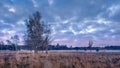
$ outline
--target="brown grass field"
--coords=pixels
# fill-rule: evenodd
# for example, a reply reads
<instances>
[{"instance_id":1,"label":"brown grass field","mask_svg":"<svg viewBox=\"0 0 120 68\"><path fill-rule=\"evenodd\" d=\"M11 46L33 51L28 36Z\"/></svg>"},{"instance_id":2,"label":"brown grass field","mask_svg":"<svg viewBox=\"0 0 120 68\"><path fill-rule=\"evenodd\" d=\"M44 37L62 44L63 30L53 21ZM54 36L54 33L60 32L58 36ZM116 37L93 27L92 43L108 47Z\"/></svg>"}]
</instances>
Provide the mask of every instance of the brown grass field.
<instances>
[{"instance_id":1,"label":"brown grass field","mask_svg":"<svg viewBox=\"0 0 120 68\"><path fill-rule=\"evenodd\" d=\"M23 52L0 52L0 68L120 68L120 53L94 53L86 52L88 53L80 52L50 52L47 54L39 52L41 53L37 53Z\"/></svg>"}]
</instances>

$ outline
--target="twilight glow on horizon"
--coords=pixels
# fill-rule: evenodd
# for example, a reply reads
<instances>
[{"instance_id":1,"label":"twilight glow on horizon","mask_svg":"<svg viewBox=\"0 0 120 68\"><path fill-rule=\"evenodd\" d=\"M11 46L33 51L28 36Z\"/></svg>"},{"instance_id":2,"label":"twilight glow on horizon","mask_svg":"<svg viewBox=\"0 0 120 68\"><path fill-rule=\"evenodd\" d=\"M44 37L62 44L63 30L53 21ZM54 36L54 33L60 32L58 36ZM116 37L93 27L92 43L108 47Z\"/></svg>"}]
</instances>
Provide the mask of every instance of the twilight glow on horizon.
<instances>
[{"instance_id":1,"label":"twilight glow on horizon","mask_svg":"<svg viewBox=\"0 0 120 68\"><path fill-rule=\"evenodd\" d=\"M51 25L52 35L51 33L52 40L53 40L51 44L55 44L59 43L64 45L73 46L88 46L88 42L89 40L93 40L94 44L93 46L97 46L114 45L120 45L120 0L0 0L0 40L3 41L10 39L10 37L17 34L20 38L20 43L24 42L23 41L23 36L25 32L26 28L25 29L25 24L24 20L26 19L36 11L38 11L40 12L42 16L42 20L46 23Z\"/></svg>"}]
</instances>

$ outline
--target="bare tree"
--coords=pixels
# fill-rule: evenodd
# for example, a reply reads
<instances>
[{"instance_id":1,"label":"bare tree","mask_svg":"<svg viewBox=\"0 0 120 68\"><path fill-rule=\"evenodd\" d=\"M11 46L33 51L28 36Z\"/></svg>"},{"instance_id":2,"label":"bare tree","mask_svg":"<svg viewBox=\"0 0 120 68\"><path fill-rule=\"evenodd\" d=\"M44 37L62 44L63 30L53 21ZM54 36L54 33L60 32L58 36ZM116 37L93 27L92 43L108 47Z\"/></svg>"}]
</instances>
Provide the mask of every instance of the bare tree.
<instances>
[{"instance_id":1,"label":"bare tree","mask_svg":"<svg viewBox=\"0 0 120 68\"><path fill-rule=\"evenodd\" d=\"M19 36L17 35L15 35L11 37L11 40L13 44L17 45L19 42Z\"/></svg>"},{"instance_id":2,"label":"bare tree","mask_svg":"<svg viewBox=\"0 0 120 68\"><path fill-rule=\"evenodd\" d=\"M38 50L42 50L47 44L48 46L48 39L50 31L49 28L47 28L45 24L43 24L45 23L41 21L41 16L39 12L38 11L36 12L31 16L30 16L28 20L25 21L26 23L27 32L26 37L27 35L26 44L31 50L35 50L35 52L38 52Z\"/></svg>"},{"instance_id":3,"label":"bare tree","mask_svg":"<svg viewBox=\"0 0 120 68\"><path fill-rule=\"evenodd\" d=\"M15 35L11 37L11 41L9 40L8 42L15 46L15 50L19 50L18 49L19 37L18 35Z\"/></svg>"},{"instance_id":4,"label":"bare tree","mask_svg":"<svg viewBox=\"0 0 120 68\"><path fill-rule=\"evenodd\" d=\"M93 41L91 40L90 39L88 45L89 45L88 47L90 50L91 53L92 44L93 46Z\"/></svg>"}]
</instances>

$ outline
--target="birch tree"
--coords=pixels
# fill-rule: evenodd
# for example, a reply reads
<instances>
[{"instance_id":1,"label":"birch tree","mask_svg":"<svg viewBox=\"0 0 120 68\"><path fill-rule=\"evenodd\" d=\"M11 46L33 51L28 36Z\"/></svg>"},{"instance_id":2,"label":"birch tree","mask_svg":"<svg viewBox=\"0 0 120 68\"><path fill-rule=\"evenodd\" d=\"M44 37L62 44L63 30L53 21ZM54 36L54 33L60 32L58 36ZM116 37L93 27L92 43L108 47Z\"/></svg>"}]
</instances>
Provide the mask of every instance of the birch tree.
<instances>
[{"instance_id":1,"label":"birch tree","mask_svg":"<svg viewBox=\"0 0 120 68\"><path fill-rule=\"evenodd\" d=\"M38 11L36 12L31 16L30 15L29 19L25 20L26 24L27 31L26 35L27 37L26 41L26 45L28 46L30 50L35 50L35 52L38 52L38 50L42 50L44 46L45 47L47 45L48 45L49 40L48 42L49 35L50 31L49 33L50 29L45 25L45 23L41 21L42 18L40 13ZM47 37L47 41L46 39ZM48 44L45 44L46 43Z\"/></svg>"}]
</instances>

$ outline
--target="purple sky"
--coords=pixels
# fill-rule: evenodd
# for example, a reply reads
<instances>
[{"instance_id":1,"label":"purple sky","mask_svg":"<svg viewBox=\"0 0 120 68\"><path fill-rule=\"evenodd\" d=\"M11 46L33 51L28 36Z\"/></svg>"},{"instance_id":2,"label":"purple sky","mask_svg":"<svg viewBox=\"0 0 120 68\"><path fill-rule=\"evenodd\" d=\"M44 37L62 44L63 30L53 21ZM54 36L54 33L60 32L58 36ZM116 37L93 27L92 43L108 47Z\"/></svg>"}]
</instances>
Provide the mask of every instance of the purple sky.
<instances>
[{"instance_id":1,"label":"purple sky","mask_svg":"<svg viewBox=\"0 0 120 68\"><path fill-rule=\"evenodd\" d=\"M45 23L53 25L51 26L52 32L51 36L52 38L52 44L58 44L56 43L65 44L69 46L88 46L88 42L89 40L93 40L94 44L94 46L116 45L120 45L120 0L0 0L0 40L5 42L5 40L10 39L11 36L18 34L20 37L20 43L21 43L23 38L23 34L25 31L25 24L24 20L28 18L29 16L30 15L36 11L40 11L42 15L42 19L43 19Z\"/></svg>"}]
</instances>

